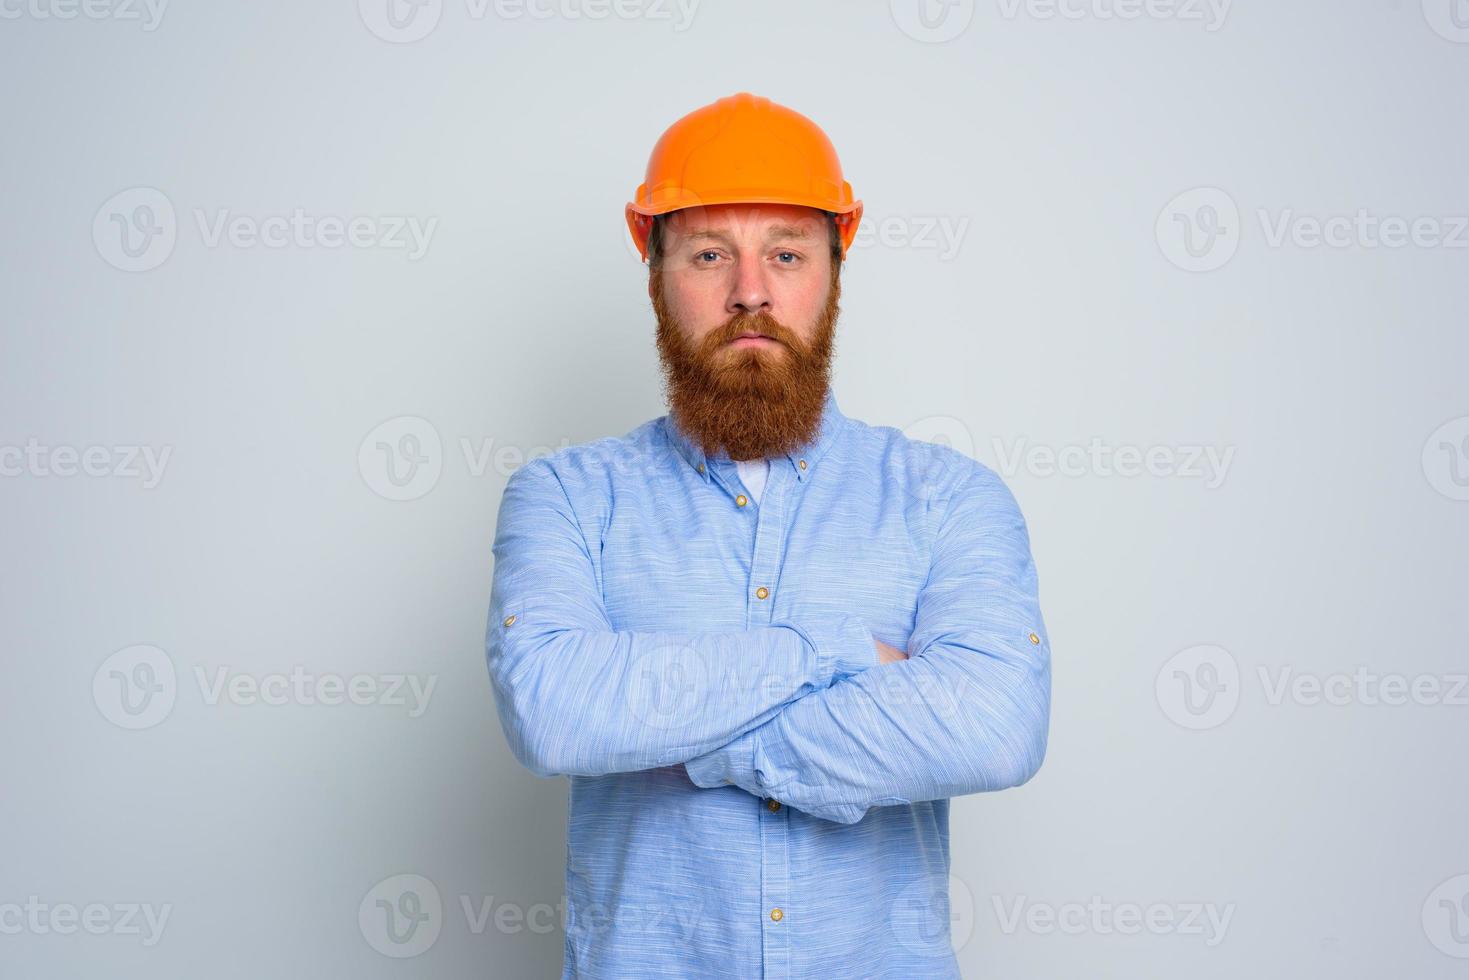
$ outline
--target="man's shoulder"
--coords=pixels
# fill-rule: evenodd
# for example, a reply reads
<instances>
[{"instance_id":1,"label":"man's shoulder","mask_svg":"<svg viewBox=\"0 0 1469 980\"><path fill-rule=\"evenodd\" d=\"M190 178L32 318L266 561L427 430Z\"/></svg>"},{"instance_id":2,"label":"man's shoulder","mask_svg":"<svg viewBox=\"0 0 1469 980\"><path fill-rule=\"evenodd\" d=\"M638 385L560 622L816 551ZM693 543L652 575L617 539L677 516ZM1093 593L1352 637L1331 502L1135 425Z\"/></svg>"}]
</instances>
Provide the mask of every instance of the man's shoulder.
<instances>
[{"instance_id":1,"label":"man's shoulder","mask_svg":"<svg viewBox=\"0 0 1469 980\"><path fill-rule=\"evenodd\" d=\"M942 426L900 428L850 419L849 430L857 452L879 458L886 470L903 480L919 494L933 501L948 500L954 493L971 488L1005 488L1004 480L993 469L957 447L954 443L972 443L972 437L966 427L955 433L949 432Z\"/></svg>"},{"instance_id":2,"label":"man's shoulder","mask_svg":"<svg viewBox=\"0 0 1469 980\"><path fill-rule=\"evenodd\" d=\"M642 423L622 435L604 437L563 447L532 459L510 476L513 480L523 471L537 478L552 477L566 487L604 484L619 473L636 473L665 460L669 450L663 431L664 415Z\"/></svg>"}]
</instances>

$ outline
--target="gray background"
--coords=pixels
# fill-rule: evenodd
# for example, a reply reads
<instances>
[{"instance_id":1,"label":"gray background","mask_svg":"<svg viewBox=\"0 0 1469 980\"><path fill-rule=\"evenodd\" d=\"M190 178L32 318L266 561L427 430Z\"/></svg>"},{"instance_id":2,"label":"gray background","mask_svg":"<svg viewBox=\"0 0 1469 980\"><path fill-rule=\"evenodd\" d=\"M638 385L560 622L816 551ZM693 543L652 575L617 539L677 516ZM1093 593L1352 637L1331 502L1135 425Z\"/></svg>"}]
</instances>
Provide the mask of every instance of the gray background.
<instances>
[{"instance_id":1,"label":"gray background","mask_svg":"<svg viewBox=\"0 0 1469 980\"><path fill-rule=\"evenodd\" d=\"M7 977L555 977L560 966L566 784L519 770L500 734L482 655L494 518L506 477L530 454L627 430L663 412L644 278L621 219L655 138L677 116L726 94L753 90L813 116L832 137L868 217L846 272L835 389L847 415L961 446L1007 478L1029 521L1055 661L1048 762L1023 789L954 801L952 911L959 959L968 977L1453 977L1469 969L1466 595L1469 536L1469 231L1469 2L1243 2L1227 8L1080 0L1051 17L1042 2L753 3L540 0L535 6L432 0L395 29L383 1L168 5L156 19L142 5L6 0L1 21L0 434L5 706L0 725L0 973ZM358 911L409 891L441 906L411 942L395 944ZM303 231L267 247L245 233L298 210L313 221L361 219L361 244L332 246ZM270 686L295 670L362 692L361 705ZM1361 214L1336 246L1312 242L1310 222ZM423 254L396 245L395 218L433 227ZM169 910L161 936L127 920L128 904ZM391 690L393 674L433 683L425 706ZM1373 222L1421 222L1407 243L1384 245ZM158 480L131 462L132 446L169 456ZM284 693L265 704L219 679Z\"/></svg>"}]
</instances>

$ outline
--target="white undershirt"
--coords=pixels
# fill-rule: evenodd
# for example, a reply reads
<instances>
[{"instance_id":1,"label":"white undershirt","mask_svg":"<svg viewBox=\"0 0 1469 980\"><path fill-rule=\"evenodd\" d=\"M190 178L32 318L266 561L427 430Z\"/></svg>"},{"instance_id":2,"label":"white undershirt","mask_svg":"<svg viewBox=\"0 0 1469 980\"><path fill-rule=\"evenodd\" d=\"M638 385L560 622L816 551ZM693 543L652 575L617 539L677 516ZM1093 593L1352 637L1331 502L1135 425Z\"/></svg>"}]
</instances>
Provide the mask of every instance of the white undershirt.
<instances>
[{"instance_id":1,"label":"white undershirt","mask_svg":"<svg viewBox=\"0 0 1469 980\"><path fill-rule=\"evenodd\" d=\"M740 478L752 498L758 503L761 493L765 486L769 471L769 462L767 458L745 461L735 461Z\"/></svg>"}]
</instances>

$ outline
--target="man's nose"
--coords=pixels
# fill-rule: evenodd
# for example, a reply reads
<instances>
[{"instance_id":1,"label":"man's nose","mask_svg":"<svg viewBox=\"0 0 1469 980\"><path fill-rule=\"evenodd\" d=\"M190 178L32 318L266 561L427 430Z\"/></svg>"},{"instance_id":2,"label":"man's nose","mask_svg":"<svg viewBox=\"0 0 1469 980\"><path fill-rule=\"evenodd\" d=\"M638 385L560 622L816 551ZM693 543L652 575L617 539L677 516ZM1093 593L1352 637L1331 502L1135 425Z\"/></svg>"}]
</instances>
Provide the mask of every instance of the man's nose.
<instances>
[{"instance_id":1,"label":"man's nose","mask_svg":"<svg viewBox=\"0 0 1469 980\"><path fill-rule=\"evenodd\" d=\"M763 272L758 262L742 261L737 264L734 278L727 301L726 311L729 315L770 313L772 305L771 295Z\"/></svg>"}]
</instances>

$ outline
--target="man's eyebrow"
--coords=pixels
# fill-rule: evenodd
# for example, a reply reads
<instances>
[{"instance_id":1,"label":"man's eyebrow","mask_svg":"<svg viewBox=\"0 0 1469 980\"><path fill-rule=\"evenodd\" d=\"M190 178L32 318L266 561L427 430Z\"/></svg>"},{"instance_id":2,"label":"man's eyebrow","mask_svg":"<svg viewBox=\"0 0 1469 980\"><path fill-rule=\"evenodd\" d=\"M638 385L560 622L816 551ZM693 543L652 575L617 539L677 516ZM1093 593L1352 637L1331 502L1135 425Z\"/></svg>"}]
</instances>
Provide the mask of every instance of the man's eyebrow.
<instances>
[{"instance_id":1,"label":"man's eyebrow","mask_svg":"<svg viewBox=\"0 0 1469 980\"><path fill-rule=\"evenodd\" d=\"M767 240L784 239L793 239L808 240L812 237L811 228L804 226L783 225L775 225L768 229L765 236ZM702 229L683 236L687 241L691 242L702 239L710 239L723 242L730 242L729 238L725 233L708 229Z\"/></svg>"},{"instance_id":2,"label":"man's eyebrow","mask_svg":"<svg viewBox=\"0 0 1469 980\"><path fill-rule=\"evenodd\" d=\"M767 231L767 239L810 239L811 235L811 230L809 226L776 225Z\"/></svg>"}]
</instances>

